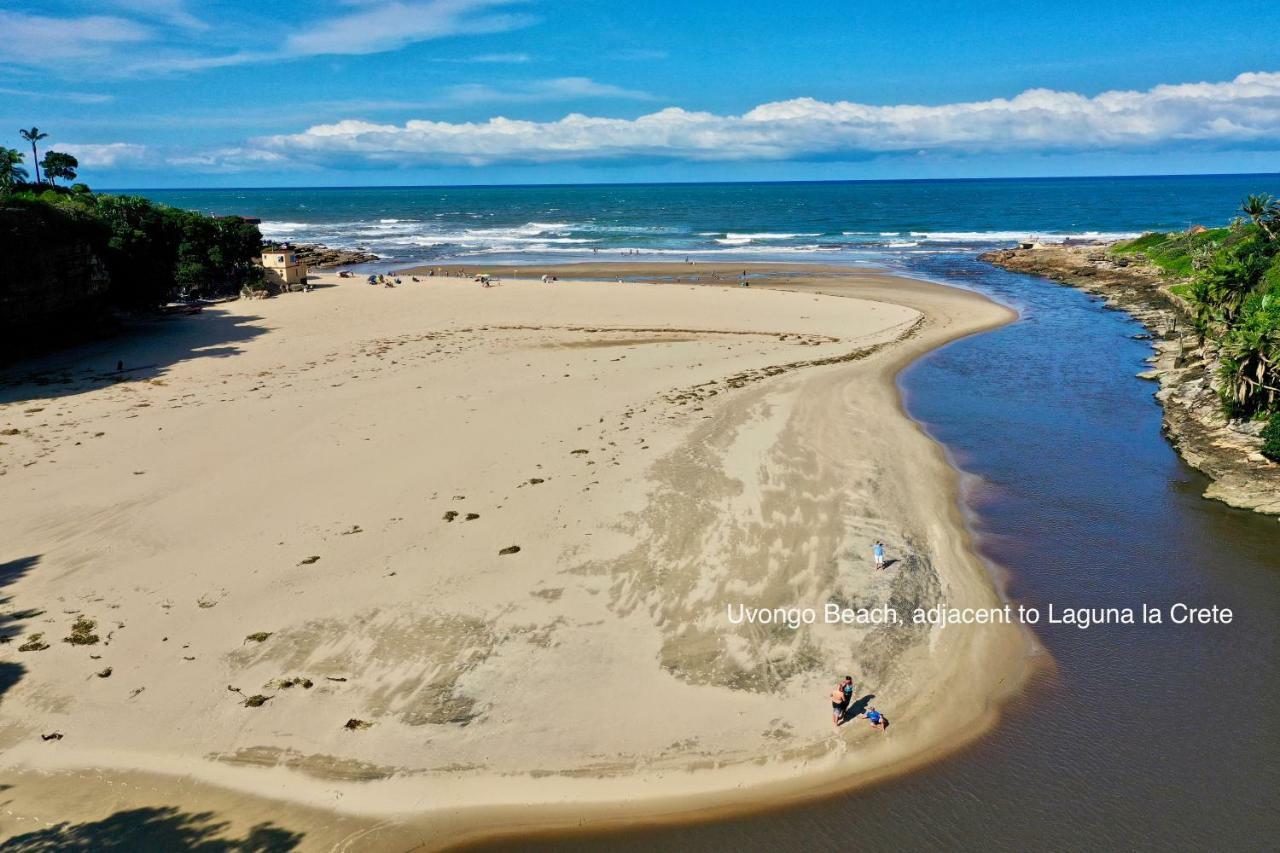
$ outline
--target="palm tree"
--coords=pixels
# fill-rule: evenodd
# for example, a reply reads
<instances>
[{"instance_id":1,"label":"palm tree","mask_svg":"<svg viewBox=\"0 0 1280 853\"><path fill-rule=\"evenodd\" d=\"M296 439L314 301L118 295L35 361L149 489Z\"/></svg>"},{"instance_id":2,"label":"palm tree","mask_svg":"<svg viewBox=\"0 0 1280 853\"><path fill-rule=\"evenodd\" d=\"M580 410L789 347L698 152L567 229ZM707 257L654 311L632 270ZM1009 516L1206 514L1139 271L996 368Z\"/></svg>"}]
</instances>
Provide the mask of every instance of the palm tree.
<instances>
[{"instance_id":1,"label":"palm tree","mask_svg":"<svg viewBox=\"0 0 1280 853\"><path fill-rule=\"evenodd\" d=\"M1261 283L1270 259L1255 252L1243 252L1237 249L1217 255L1206 269L1202 270L1197 283L1201 288L1193 288L1193 294L1212 305L1214 319L1221 321L1230 327L1242 310L1248 298Z\"/></svg>"},{"instance_id":2,"label":"palm tree","mask_svg":"<svg viewBox=\"0 0 1280 853\"><path fill-rule=\"evenodd\" d=\"M1271 227L1280 216L1280 202L1268 194L1250 194L1241 205L1241 211L1247 216L1267 234L1268 239L1275 240L1276 236Z\"/></svg>"},{"instance_id":3,"label":"palm tree","mask_svg":"<svg viewBox=\"0 0 1280 853\"><path fill-rule=\"evenodd\" d=\"M28 177L27 171L20 165L25 157L22 153L14 149L0 147L0 191L7 192L17 183L26 181Z\"/></svg>"},{"instance_id":4,"label":"palm tree","mask_svg":"<svg viewBox=\"0 0 1280 853\"><path fill-rule=\"evenodd\" d=\"M47 137L48 133L41 133L38 128L33 126L30 130L20 129L20 134L24 140L30 142L32 148L33 162L36 172L36 184L40 183L41 179L38 153L37 148L37 142Z\"/></svg>"},{"instance_id":5,"label":"palm tree","mask_svg":"<svg viewBox=\"0 0 1280 853\"><path fill-rule=\"evenodd\" d=\"M1230 410L1238 414L1249 414L1255 411L1273 409L1280 396L1280 329L1274 311L1269 311L1271 295L1261 297L1254 310L1247 313L1243 322L1231 330L1223 341L1220 376L1224 383L1221 392L1224 401Z\"/></svg>"}]
</instances>

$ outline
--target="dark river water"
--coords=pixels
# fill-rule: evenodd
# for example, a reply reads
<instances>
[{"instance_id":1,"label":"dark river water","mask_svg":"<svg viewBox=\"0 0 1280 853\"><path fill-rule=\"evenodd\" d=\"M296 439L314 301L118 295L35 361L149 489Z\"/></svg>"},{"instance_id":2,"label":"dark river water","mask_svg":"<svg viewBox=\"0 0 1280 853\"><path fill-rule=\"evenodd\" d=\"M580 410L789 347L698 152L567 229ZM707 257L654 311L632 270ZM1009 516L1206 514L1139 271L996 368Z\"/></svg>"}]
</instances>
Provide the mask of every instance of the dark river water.
<instances>
[{"instance_id":1,"label":"dark river water","mask_svg":"<svg viewBox=\"0 0 1280 853\"><path fill-rule=\"evenodd\" d=\"M1103 625L1088 629L1042 623L1034 630L1056 665L1036 674L991 733L949 757L906 777L796 807L701 824L526 838L484 846L488 849L555 850L982 850L986 851L1205 850L1278 850L1280 840L1280 523L1200 498L1206 479L1181 462L1162 436L1153 384L1136 378L1150 352L1137 323L1073 289L991 268L969 256L937 255L911 262L914 273L975 288L1022 310L1020 322L952 344L917 362L900 377L908 409L947 449L967 477L966 500L983 554L1009 570L1008 594L1015 602L1040 607L1169 607L1176 603L1232 608L1232 625Z\"/></svg>"}]
</instances>

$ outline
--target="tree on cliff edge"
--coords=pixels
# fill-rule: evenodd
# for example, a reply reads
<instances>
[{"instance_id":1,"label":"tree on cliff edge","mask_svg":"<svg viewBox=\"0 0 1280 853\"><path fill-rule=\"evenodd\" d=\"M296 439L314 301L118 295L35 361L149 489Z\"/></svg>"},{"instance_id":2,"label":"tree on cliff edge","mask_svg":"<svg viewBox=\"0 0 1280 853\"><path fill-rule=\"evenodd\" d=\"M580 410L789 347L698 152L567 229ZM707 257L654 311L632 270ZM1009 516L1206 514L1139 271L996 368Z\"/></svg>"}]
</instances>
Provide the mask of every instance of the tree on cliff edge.
<instances>
[{"instance_id":1,"label":"tree on cliff edge","mask_svg":"<svg viewBox=\"0 0 1280 853\"><path fill-rule=\"evenodd\" d=\"M20 129L20 134L24 140L30 142L33 156L33 162L36 172L36 184L41 182L39 158L37 147L37 141L47 138L48 134L40 132L36 126L29 129Z\"/></svg>"},{"instance_id":2,"label":"tree on cliff edge","mask_svg":"<svg viewBox=\"0 0 1280 853\"><path fill-rule=\"evenodd\" d=\"M78 160L72 155L55 151L47 151L39 165L43 168L44 176L49 179L50 183L56 183L56 179L61 178L71 181L77 177Z\"/></svg>"},{"instance_id":3,"label":"tree on cliff edge","mask_svg":"<svg viewBox=\"0 0 1280 853\"><path fill-rule=\"evenodd\" d=\"M1280 202L1268 194L1261 194L1257 195L1249 195L1241 205L1241 211L1263 230L1269 239L1274 241L1277 236L1273 228L1280 219Z\"/></svg>"},{"instance_id":4,"label":"tree on cliff edge","mask_svg":"<svg viewBox=\"0 0 1280 853\"><path fill-rule=\"evenodd\" d=\"M0 192L10 192L17 183L25 183L28 178L28 174L25 168L21 166L24 158L23 154L17 150L4 147L0 147Z\"/></svg>"}]
</instances>

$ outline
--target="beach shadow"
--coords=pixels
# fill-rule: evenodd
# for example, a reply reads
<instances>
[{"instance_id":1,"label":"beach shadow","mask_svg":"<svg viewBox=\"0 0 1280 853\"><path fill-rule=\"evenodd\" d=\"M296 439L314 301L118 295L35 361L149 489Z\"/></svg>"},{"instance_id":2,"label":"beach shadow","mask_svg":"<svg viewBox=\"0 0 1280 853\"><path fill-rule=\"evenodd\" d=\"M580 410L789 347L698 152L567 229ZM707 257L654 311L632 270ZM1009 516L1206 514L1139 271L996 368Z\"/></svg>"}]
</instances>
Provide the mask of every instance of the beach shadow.
<instances>
[{"instance_id":1,"label":"beach shadow","mask_svg":"<svg viewBox=\"0 0 1280 853\"><path fill-rule=\"evenodd\" d=\"M26 669L24 665L18 663L6 662L0 662L0 702L3 702L3 697L8 690L18 683L26 673Z\"/></svg>"},{"instance_id":2,"label":"beach shadow","mask_svg":"<svg viewBox=\"0 0 1280 853\"><path fill-rule=\"evenodd\" d=\"M15 649L18 643L17 636L21 631L24 620L38 616L40 611L15 611L10 608L14 601L11 595L0 593L0 608L4 608L4 612L0 616L0 643L6 648L6 652ZM40 556L28 556L5 562L0 564L0 589L14 584L37 566ZM21 663L10 661L0 662L0 702L9 689L18 683L26 672L26 667Z\"/></svg>"},{"instance_id":3,"label":"beach shadow","mask_svg":"<svg viewBox=\"0 0 1280 853\"><path fill-rule=\"evenodd\" d=\"M885 561L884 565L884 569L887 569L893 566L899 562L899 559L894 558L890 558Z\"/></svg>"},{"instance_id":4,"label":"beach shadow","mask_svg":"<svg viewBox=\"0 0 1280 853\"><path fill-rule=\"evenodd\" d=\"M183 812L173 807L152 807L120 811L101 820L75 824L63 823L11 838L2 846L9 853L88 853L99 851L194 851L198 853L283 853L297 849L304 835L266 823L251 827L239 838L226 836L227 822L215 821L211 812Z\"/></svg>"},{"instance_id":5,"label":"beach shadow","mask_svg":"<svg viewBox=\"0 0 1280 853\"><path fill-rule=\"evenodd\" d=\"M851 720L856 718L866 710L871 700L875 698L875 694L867 694L860 698L853 700L846 709L840 720L841 725Z\"/></svg>"},{"instance_id":6,"label":"beach shadow","mask_svg":"<svg viewBox=\"0 0 1280 853\"><path fill-rule=\"evenodd\" d=\"M213 306L196 315L154 317L127 321L115 334L85 343L8 363L0 368L0 404L52 399L88 392L122 381L141 381L161 377L175 364L197 359L231 357L241 353L239 344L265 333L267 329L255 323L263 318L255 316L235 316ZM122 361L125 369L116 369Z\"/></svg>"}]
</instances>

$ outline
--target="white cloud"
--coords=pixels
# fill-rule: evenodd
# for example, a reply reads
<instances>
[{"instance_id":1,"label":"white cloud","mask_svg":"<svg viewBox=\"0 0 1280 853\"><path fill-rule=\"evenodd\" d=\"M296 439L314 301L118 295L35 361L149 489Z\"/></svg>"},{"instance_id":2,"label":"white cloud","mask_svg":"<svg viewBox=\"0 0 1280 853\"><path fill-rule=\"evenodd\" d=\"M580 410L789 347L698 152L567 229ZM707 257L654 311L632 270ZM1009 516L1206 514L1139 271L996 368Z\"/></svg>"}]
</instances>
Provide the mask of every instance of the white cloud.
<instances>
[{"instance_id":1,"label":"white cloud","mask_svg":"<svg viewBox=\"0 0 1280 853\"><path fill-rule=\"evenodd\" d=\"M15 97L34 98L55 102L60 101L77 104L98 104L112 102L115 96L108 94L72 91L36 91L8 88L0 88L0 95L6 95Z\"/></svg>"},{"instance_id":2,"label":"white cloud","mask_svg":"<svg viewBox=\"0 0 1280 853\"><path fill-rule=\"evenodd\" d=\"M564 77L551 79L519 82L500 87L483 84L464 84L446 88L442 104L471 104L505 102L540 102L598 97L634 100L652 100L653 96L647 93L599 82L583 77Z\"/></svg>"},{"instance_id":3,"label":"white cloud","mask_svg":"<svg viewBox=\"0 0 1280 853\"><path fill-rule=\"evenodd\" d=\"M630 120L571 114L557 121L537 122L496 117L482 122L455 123L415 119L398 125L349 120L256 140L249 146L312 165L363 166L475 165L650 158L712 161L856 158L879 154L936 151L948 153L1033 152L1134 149L1191 144L1218 146L1245 145L1267 140L1274 149L1280 136L1280 73L1245 73L1228 82L1161 85L1146 91L1112 91L1093 96L1035 88L1008 99L936 105L872 105L801 98L761 105L741 115L720 115L671 107ZM490 95L491 90L472 88L461 94Z\"/></svg>"},{"instance_id":4,"label":"white cloud","mask_svg":"<svg viewBox=\"0 0 1280 853\"><path fill-rule=\"evenodd\" d=\"M292 165L287 158L277 153L260 149L231 146L204 152L172 155L164 160L169 166L194 167L197 171L216 172L231 172L240 171L247 167L254 168L273 168Z\"/></svg>"},{"instance_id":5,"label":"white cloud","mask_svg":"<svg viewBox=\"0 0 1280 853\"><path fill-rule=\"evenodd\" d=\"M112 168L126 166L141 165L149 159L149 149L145 145L117 142L101 144L55 144L50 149L70 154L76 157L81 168Z\"/></svg>"},{"instance_id":6,"label":"white cloud","mask_svg":"<svg viewBox=\"0 0 1280 853\"><path fill-rule=\"evenodd\" d=\"M188 10L184 0L113 0L114 5L129 11L131 18L100 15L61 18L0 11L0 63L9 62L22 66L92 68L113 76L196 71L241 65L293 60L322 55L359 55L395 51L413 43L469 35L486 35L522 28L537 21L532 15L510 10L526 0L342 0L348 11L341 14L279 23L279 27L259 27L236 33L229 42L227 32L217 32ZM526 62L529 55L481 53L461 61L488 62ZM234 52L216 53L202 45L209 38L243 46ZM152 48L142 55L131 49L139 42L149 42ZM156 25L155 29L133 19L138 17Z\"/></svg>"},{"instance_id":7,"label":"white cloud","mask_svg":"<svg viewBox=\"0 0 1280 853\"><path fill-rule=\"evenodd\" d=\"M145 41L151 37L151 31L143 25L120 17L96 15L77 18L56 18L0 10L0 62L14 62L20 64L38 64L71 60L85 60L104 57L120 46Z\"/></svg>"},{"instance_id":8,"label":"white cloud","mask_svg":"<svg viewBox=\"0 0 1280 853\"><path fill-rule=\"evenodd\" d=\"M327 54L368 54L398 49L410 43L466 34L486 34L506 31L530 25L535 19L525 14L500 11L498 7L510 7L516 0L425 0L425 2L381 2L362 4L353 12L298 29L285 40L284 51L294 57Z\"/></svg>"},{"instance_id":9,"label":"white cloud","mask_svg":"<svg viewBox=\"0 0 1280 853\"><path fill-rule=\"evenodd\" d=\"M209 25L188 10L185 0L113 0L115 5L140 17L156 20L188 30L201 31L209 29Z\"/></svg>"},{"instance_id":10,"label":"white cloud","mask_svg":"<svg viewBox=\"0 0 1280 853\"><path fill-rule=\"evenodd\" d=\"M521 52L512 52L508 53L494 53L478 54L460 58L434 58L433 61L439 62L456 63L509 64L522 64L531 62L533 58L530 54Z\"/></svg>"}]
</instances>

